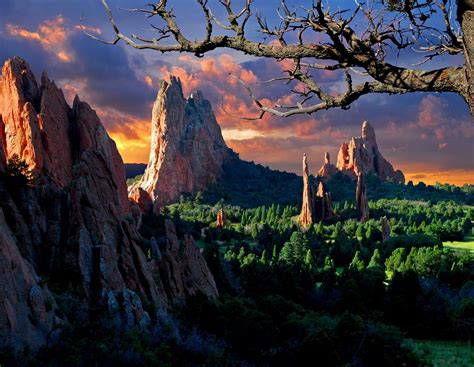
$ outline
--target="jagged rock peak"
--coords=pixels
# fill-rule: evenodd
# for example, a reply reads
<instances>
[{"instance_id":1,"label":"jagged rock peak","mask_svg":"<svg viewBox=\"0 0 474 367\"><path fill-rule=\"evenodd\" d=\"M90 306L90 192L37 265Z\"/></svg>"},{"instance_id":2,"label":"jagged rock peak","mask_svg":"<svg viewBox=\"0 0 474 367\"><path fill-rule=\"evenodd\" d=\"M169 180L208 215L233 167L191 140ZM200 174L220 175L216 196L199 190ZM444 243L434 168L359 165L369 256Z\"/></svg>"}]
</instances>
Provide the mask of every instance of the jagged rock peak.
<instances>
[{"instance_id":1,"label":"jagged rock peak","mask_svg":"<svg viewBox=\"0 0 474 367\"><path fill-rule=\"evenodd\" d=\"M324 163L325 164L330 164L330 156L329 152L325 152Z\"/></svg>"},{"instance_id":2,"label":"jagged rock peak","mask_svg":"<svg viewBox=\"0 0 474 367\"><path fill-rule=\"evenodd\" d=\"M365 121L364 121L362 125L362 129L361 136L364 140L371 142L374 144L376 144L376 136L375 131L371 124L369 122Z\"/></svg>"},{"instance_id":3,"label":"jagged rock peak","mask_svg":"<svg viewBox=\"0 0 474 367\"><path fill-rule=\"evenodd\" d=\"M219 178L222 173L222 165L229 155L229 150L224 141L220 127L217 122L210 103L206 100L201 92L193 93L187 100L184 96L181 81L173 76L169 82L163 81L153 108L152 121L152 135L149 162L141 180L128 189L130 194L140 186L149 195L151 200L161 206L167 205L177 200L182 193L193 193L205 189Z\"/></svg>"},{"instance_id":4,"label":"jagged rock peak","mask_svg":"<svg viewBox=\"0 0 474 367\"><path fill-rule=\"evenodd\" d=\"M129 209L123 163L114 142L108 135L96 114L87 103L81 102L76 95L72 110L68 105L61 89L43 73L40 87L27 62L20 58L16 57L5 62L0 81L0 135L7 160L15 155L25 160L38 182L51 184L63 188L71 183L74 177L73 168L81 159L85 151L92 150L101 154L112 175L122 213L128 213Z\"/></svg>"},{"instance_id":5,"label":"jagged rock peak","mask_svg":"<svg viewBox=\"0 0 474 367\"><path fill-rule=\"evenodd\" d=\"M342 143L338 153L336 166L331 165L325 158L325 163L318 173L318 176L325 180L330 178L339 171L349 176L355 180L360 173L369 174L374 174L383 180L390 180L404 184L405 178L403 174L400 170L394 170L393 166L383 156L379 150L376 140L376 136L374 128L365 120L362 125L361 133L361 137L354 137L348 142Z\"/></svg>"}]
</instances>

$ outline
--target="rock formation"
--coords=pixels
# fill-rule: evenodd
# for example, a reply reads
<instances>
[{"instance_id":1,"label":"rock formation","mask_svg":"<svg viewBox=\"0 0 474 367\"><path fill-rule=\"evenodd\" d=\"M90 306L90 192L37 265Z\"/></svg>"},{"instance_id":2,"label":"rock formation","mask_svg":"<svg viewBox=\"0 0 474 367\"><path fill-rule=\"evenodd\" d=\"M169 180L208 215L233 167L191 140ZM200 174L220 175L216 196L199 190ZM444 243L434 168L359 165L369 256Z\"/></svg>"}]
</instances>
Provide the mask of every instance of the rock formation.
<instances>
[{"instance_id":1,"label":"rock formation","mask_svg":"<svg viewBox=\"0 0 474 367\"><path fill-rule=\"evenodd\" d=\"M353 137L349 143L345 142L340 147L337 159L337 167L335 167L327 161L317 174L324 179L330 178L338 171L348 175L355 180L360 173L366 174L373 173L383 180L390 180L404 184L405 179L403 173L399 170L395 171L393 167L383 156L380 152L377 145L375 132L373 128L366 120L362 125L362 132L361 137Z\"/></svg>"},{"instance_id":2,"label":"rock formation","mask_svg":"<svg viewBox=\"0 0 474 367\"><path fill-rule=\"evenodd\" d=\"M356 204L357 208L361 215L360 222L366 222L369 218L369 211L368 200L364 175L361 172L358 176L356 190Z\"/></svg>"},{"instance_id":3,"label":"rock formation","mask_svg":"<svg viewBox=\"0 0 474 367\"><path fill-rule=\"evenodd\" d=\"M306 153L303 156L303 188L302 207L300 217L300 221L303 226L309 225L313 223L314 215L314 210L313 203L314 205L313 191L310 182L309 175L309 171Z\"/></svg>"},{"instance_id":4,"label":"rock formation","mask_svg":"<svg viewBox=\"0 0 474 367\"><path fill-rule=\"evenodd\" d=\"M147 192L153 202L157 202L161 206L169 204L177 200L181 193L194 193L200 190L206 189L208 185L216 181L222 173L222 164L229 154L229 150L226 145L210 104L199 91L191 95L187 100L184 96L180 80L173 77L169 82L163 81L153 108L152 125L152 138L150 154L148 165L142 179L129 189L130 194L139 187Z\"/></svg>"},{"instance_id":5,"label":"rock formation","mask_svg":"<svg viewBox=\"0 0 474 367\"><path fill-rule=\"evenodd\" d=\"M165 289L168 299L173 300L178 300L183 299L187 296L194 295L197 291L201 291L209 297L214 297L218 296L217 288L213 277L200 251L195 245L193 237L189 235L184 235L184 240L179 242L174 224L171 220L165 220L166 243L161 254L162 261L159 264L160 273L164 283L168 285Z\"/></svg>"},{"instance_id":6,"label":"rock formation","mask_svg":"<svg viewBox=\"0 0 474 367\"><path fill-rule=\"evenodd\" d=\"M391 230L389 222L386 216L385 215L382 219L381 229L383 242L384 242L390 238Z\"/></svg>"},{"instance_id":7,"label":"rock formation","mask_svg":"<svg viewBox=\"0 0 474 367\"><path fill-rule=\"evenodd\" d=\"M315 216L317 221L325 220L333 216L334 214L333 210L332 203L331 193L326 191L324 185L321 181L318 186L318 189L316 193L315 204Z\"/></svg>"},{"instance_id":8,"label":"rock formation","mask_svg":"<svg viewBox=\"0 0 474 367\"><path fill-rule=\"evenodd\" d=\"M331 193L327 192L322 182L319 183L318 188L315 195L310 182L309 175L309 171L306 153L303 156L303 193L302 208L300 216L300 221L303 226L307 226L315 222L318 222L329 218L334 215L332 205ZM327 155L328 159L329 155Z\"/></svg>"},{"instance_id":9,"label":"rock formation","mask_svg":"<svg viewBox=\"0 0 474 367\"><path fill-rule=\"evenodd\" d=\"M336 174L337 170L337 167L330 162L330 156L328 152L325 153L324 163L320 170L318 172L318 176L323 178L327 178L331 177Z\"/></svg>"},{"instance_id":10,"label":"rock formation","mask_svg":"<svg viewBox=\"0 0 474 367\"><path fill-rule=\"evenodd\" d=\"M226 215L223 209L224 208L220 208L217 214L216 227L220 229L224 228L227 220Z\"/></svg>"},{"instance_id":11,"label":"rock formation","mask_svg":"<svg viewBox=\"0 0 474 367\"><path fill-rule=\"evenodd\" d=\"M160 261L159 267L174 269L166 278L167 271L156 271L156 264L148 260L138 245L140 236L126 218L131 212L127 194L123 163L114 143L109 137L94 111L76 96L72 108L68 106L60 89L44 75L39 86L26 62L17 57L5 63L0 81L0 311L0 347L22 348L27 346L34 349L44 344L56 321L54 300L38 275L53 279L62 287L80 289L83 298L93 308L106 308L127 326L150 324L153 316L144 311L142 302L164 306L200 289L211 295L216 295L215 284L202 256L190 237L185 238L185 251L177 251L175 246L170 247L167 258ZM35 177L35 187L11 187L12 177L1 173L5 167L5 158L10 158L15 154L25 160Z\"/></svg>"}]
</instances>

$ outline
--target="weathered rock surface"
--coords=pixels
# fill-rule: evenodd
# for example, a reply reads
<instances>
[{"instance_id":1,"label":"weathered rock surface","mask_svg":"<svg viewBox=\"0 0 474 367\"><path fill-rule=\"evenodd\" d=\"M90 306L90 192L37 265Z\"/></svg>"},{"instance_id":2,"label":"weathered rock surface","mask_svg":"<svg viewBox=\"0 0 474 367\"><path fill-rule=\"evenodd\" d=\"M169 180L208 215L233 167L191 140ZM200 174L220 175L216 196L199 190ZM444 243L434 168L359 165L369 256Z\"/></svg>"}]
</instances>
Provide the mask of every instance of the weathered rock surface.
<instances>
[{"instance_id":1,"label":"weathered rock surface","mask_svg":"<svg viewBox=\"0 0 474 367\"><path fill-rule=\"evenodd\" d=\"M391 232L391 228L388 220L386 216L385 215L382 219L381 229L383 242L384 242L390 238Z\"/></svg>"},{"instance_id":2,"label":"weathered rock surface","mask_svg":"<svg viewBox=\"0 0 474 367\"><path fill-rule=\"evenodd\" d=\"M45 343L48 333L52 330L55 318L55 304L46 288L41 284L38 274L54 280L61 287L78 289L92 309L105 308L125 327L150 324L153 316L145 312L143 303L165 306L199 290L211 295L217 295L214 281L201 254L190 237L185 238L183 250L174 236L165 257L158 261L160 248L152 245L153 258L148 260L138 243L140 235L126 217L132 214L127 194L123 163L114 143L89 105L76 98L71 109L66 103L62 92L44 75L39 87L25 60L14 58L4 65L0 82L0 171L5 165L4 155L8 158L16 154L27 162L36 179L34 187L10 187L10 176L0 177L0 309L0 348L8 346L18 349L27 346L34 349ZM136 201L144 206L149 205L146 199Z\"/></svg>"},{"instance_id":3,"label":"weathered rock surface","mask_svg":"<svg viewBox=\"0 0 474 367\"><path fill-rule=\"evenodd\" d=\"M7 225L2 209L0 208L0 324L0 345L29 346L35 350L46 342L48 332L53 328L55 320L55 301L47 289L40 286L39 279L31 265L21 255L17 246L15 237Z\"/></svg>"},{"instance_id":4,"label":"weathered rock surface","mask_svg":"<svg viewBox=\"0 0 474 367\"><path fill-rule=\"evenodd\" d=\"M328 159L317 174L325 180L333 176L336 172L340 171L356 180L360 173L367 174L373 173L383 180L390 180L404 184L405 178L403 174L400 170L394 170L392 164L385 159L379 150L377 145L375 132L373 128L366 120L362 125L362 130L361 137L353 137L348 143L344 142L339 149L336 167L330 164Z\"/></svg>"},{"instance_id":5,"label":"weathered rock surface","mask_svg":"<svg viewBox=\"0 0 474 367\"><path fill-rule=\"evenodd\" d=\"M329 218L334 215L332 204L332 200L331 193L326 190L324 185L321 181L318 186L318 189L316 193L315 204L315 215L317 221L321 221Z\"/></svg>"},{"instance_id":6,"label":"weathered rock surface","mask_svg":"<svg viewBox=\"0 0 474 367\"><path fill-rule=\"evenodd\" d=\"M168 285L165 289L167 295L170 300L178 300L194 294L200 290L209 297L217 297L218 293L215 281L200 251L195 245L193 237L189 235L184 235L184 239L180 242L177 236L175 227L172 221L168 219L165 223L166 241L165 247L161 253L161 260L159 264L160 273L164 283Z\"/></svg>"},{"instance_id":7,"label":"weathered rock surface","mask_svg":"<svg viewBox=\"0 0 474 367\"><path fill-rule=\"evenodd\" d=\"M303 226L307 226L313 223L314 217L314 200L313 191L310 183L308 163L306 153L303 156L303 188L302 207L300 215L300 221Z\"/></svg>"},{"instance_id":8,"label":"weathered rock surface","mask_svg":"<svg viewBox=\"0 0 474 367\"><path fill-rule=\"evenodd\" d=\"M310 182L309 171L306 153L303 156L303 192L302 209L300 215L300 221L303 226L307 226L315 222L318 222L329 218L334 215L332 204L331 194L326 191L324 184L320 182L315 194ZM329 165L329 156L327 153L327 162Z\"/></svg>"},{"instance_id":9,"label":"weathered rock surface","mask_svg":"<svg viewBox=\"0 0 474 367\"><path fill-rule=\"evenodd\" d=\"M328 152L325 153L324 163L323 165L318 172L318 176L323 178L327 178L331 177L337 173L337 167L330 162L330 156Z\"/></svg>"},{"instance_id":10,"label":"weathered rock surface","mask_svg":"<svg viewBox=\"0 0 474 367\"><path fill-rule=\"evenodd\" d=\"M218 212L217 214L216 225L217 228L221 229L225 227L227 219L226 215L223 209L221 207Z\"/></svg>"},{"instance_id":11,"label":"weathered rock surface","mask_svg":"<svg viewBox=\"0 0 474 367\"><path fill-rule=\"evenodd\" d=\"M360 222L366 222L369 218L369 213L368 198L366 189L365 178L361 172L358 176L356 190L356 206L361 215Z\"/></svg>"},{"instance_id":12,"label":"weathered rock surface","mask_svg":"<svg viewBox=\"0 0 474 367\"><path fill-rule=\"evenodd\" d=\"M230 153L225 143L219 126L216 120L210 103L204 99L202 93L198 91L185 99L180 80L173 77L169 82L163 81L153 108L152 123L152 140L149 161L145 172L141 180L130 188L129 193L139 186L149 194L153 202L157 202L161 207L177 200L181 193L193 193L205 189L219 178L222 173L222 165Z\"/></svg>"}]
</instances>

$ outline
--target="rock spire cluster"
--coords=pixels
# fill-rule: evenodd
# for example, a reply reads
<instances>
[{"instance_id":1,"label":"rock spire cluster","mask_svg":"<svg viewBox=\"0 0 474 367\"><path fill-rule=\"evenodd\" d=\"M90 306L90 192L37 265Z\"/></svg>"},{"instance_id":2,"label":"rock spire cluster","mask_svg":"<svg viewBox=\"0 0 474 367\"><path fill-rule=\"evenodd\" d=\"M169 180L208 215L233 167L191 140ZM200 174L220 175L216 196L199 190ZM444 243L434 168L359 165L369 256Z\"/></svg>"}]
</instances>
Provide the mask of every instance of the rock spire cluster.
<instances>
[{"instance_id":1,"label":"rock spire cluster","mask_svg":"<svg viewBox=\"0 0 474 367\"><path fill-rule=\"evenodd\" d=\"M400 170L394 170L392 164L385 159L379 150L376 140L375 129L365 120L362 125L361 137L354 137L348 142L342 143L338 153L336 165L331 164L327 152L325 156L325 162L317 175L325 180L331 178L335 173L340 172L349 176L355 180L361 174L374 174L383 180L388 180L401 183L405 183L405 178L403 174Z\"/></svg>"},{"instance_id":2,"label":"rock spire cluster","mask_svg":"<svg viewBox=\"0 0 474 367\"><path fill-rule=\"evenodd\" d=\"M322 182L319 183L316 193L314 191L310 181L309 170L306 153L303 156L303 188L302 207L300 215L300 222L302 226L307 226L313 223L327 219L334 215L332 205L331 194L327 192Z\"/></svg>"}]
</instances>

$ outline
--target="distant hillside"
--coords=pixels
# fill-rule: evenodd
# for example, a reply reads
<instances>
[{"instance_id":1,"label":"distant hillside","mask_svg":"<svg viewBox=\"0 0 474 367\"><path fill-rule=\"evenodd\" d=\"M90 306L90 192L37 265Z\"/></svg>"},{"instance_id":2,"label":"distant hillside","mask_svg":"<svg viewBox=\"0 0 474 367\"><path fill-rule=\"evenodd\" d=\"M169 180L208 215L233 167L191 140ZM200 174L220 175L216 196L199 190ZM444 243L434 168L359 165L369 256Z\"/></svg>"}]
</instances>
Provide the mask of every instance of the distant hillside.
<instances>
[{"instance_id":1,"label":"distant hillside","mask_svg":"<svg viewBox=\"0 0 474 367\"><path fill-rule=\"evenodd\" d=\"M205 200L213 203L223 199L227 203L244 207L251 207L274 204L287 205L289 204L294 205L301 202L302 184L302 178L295 174L271 169L262 165L251 162L241 160L238 155L232 151L231 158L225 162L223 167L224 173L220 180L210 187L204 194Z\"/></svg>"},{"instance_id":2,"label":"distant hillside","mask_svg":"<svg viewBox=\"0 0 474 367\"><path fill-rule=\"evenodd\" d=\"M204 198L206 202L213 204L222 199L229 204L241 206L246 208L272 204L289 205L300 205L302 192L302 177L292 173L276 170L251 162L241 160L237 153L231 152L231 159L225 162L223 176L204 193ZM434 203L441 201L447 201L451 200L455 202L474 206L474 185L466 185L462 187L446 184L428 185L421 183L414 185L410 182L406 184L384 181L374 175L368 175L366 180L369 199L376 200L383 198L391 199L396 198L400 199L430 201ZM327 182L327 186L332 195L333 201L338 202L353 202L355 198L355 189L356 183L347 176L339 172ZM125 164L125 170L128 179L143 174L146 164ZM318 180L311 176L314 185Z\"/></svg>"},{"instance_id":3,"label":"distant hillside","mask_svg":"<svg viewBox=\"0 0 474 367\"><path fill-rule=\"evenodd\" d=\"M223 166L223 174L220 180L211 186L203 193L205 201L209 203L215 203L223 198L226 203L243 207L252 207L264 205L270 205L274 203L284 205L295 205L300 203L301 199L302 181L301 177L295 174L271 169L262 165L251 162L241 160L238 154L230 150L230 158L226 160ZM146 168L146 164L125 164L125 168L127 179L143 174ZM184 194L186 197L190 194Z\"/></svg>"},{"instance_id":4,"label":"distant hillside","mask_svg":"<svg viewBox=\"0 0 474 367\"><path fill-rule=\"evenodd\" d=\"M135 163L125 163L125 168L126 178L129 179L143 174L146 168L147 164Z\"/></svg>"}]
</instances>

